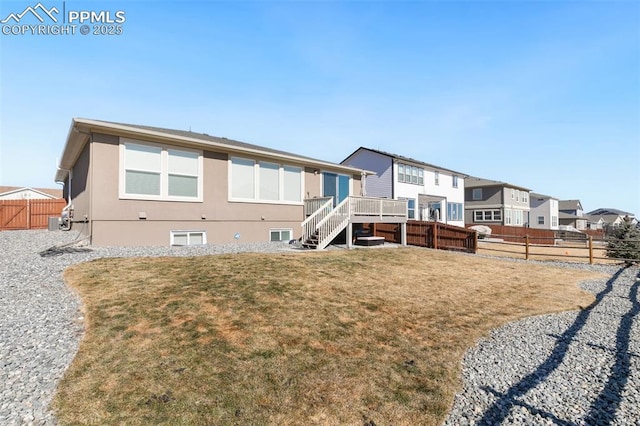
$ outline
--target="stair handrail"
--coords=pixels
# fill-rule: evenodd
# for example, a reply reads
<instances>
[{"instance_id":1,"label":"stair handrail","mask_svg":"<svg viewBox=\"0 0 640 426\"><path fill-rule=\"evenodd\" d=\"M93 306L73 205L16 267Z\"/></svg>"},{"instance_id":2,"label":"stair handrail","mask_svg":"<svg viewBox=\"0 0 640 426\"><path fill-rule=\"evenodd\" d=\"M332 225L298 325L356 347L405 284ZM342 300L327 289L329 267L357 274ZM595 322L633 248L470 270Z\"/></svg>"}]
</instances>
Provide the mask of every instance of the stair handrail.
<instances>
[{"instance_id":1,"label":"stair handrail","mask_svg":"<svg viewBox=\"0 0 640 426\"><path fill-rule=\"evenodd\" d=\"M328 198L318 209L303 221L301 225L303 230L302 241L303 242L307 241L316 231L318 227L320 222L326 218L326 216L330 214L333 208L333 198Z\"/></svg>"},{"instance_id":2,"label":"stair handrail","mask_svg":"<svg viewBox=\"0 0 640 426\"><path fill-rule=\"evenodd\" d=\"M331 242L349 223L351 210L351 197L347 197L339 204L334 209L317 224L318 240L318 244L317 249L325 249Z\"/></svg>"}]
</instances>

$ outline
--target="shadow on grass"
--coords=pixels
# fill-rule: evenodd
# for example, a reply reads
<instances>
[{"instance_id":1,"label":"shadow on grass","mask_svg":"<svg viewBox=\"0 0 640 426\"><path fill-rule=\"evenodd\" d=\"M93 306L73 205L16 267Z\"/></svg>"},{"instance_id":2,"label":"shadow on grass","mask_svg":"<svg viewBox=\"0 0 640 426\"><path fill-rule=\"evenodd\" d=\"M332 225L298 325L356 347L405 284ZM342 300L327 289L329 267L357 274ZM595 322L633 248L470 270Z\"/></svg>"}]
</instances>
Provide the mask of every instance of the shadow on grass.
<instances>
[{"instance_id":1,"label":"shadow on grass","mask_svg":"<svg viewBox=\"0 0 640 426\"><path fill-rule=\"evenodd\" d=\"M485 412L477 425L490 425L501 424L514 406L522 406L523 402L516 400L542 382L561 365L569 347L577 334L585 325L594 307L598 305L613 289L613 285L627 267L621 267L607 282L605 288L596 295L596 300L587 309L581 310L573 323L566 331L559 336L552 352L546 360L535 370L510 387L505 393L499 393L489 387L483 387L482 390L499 396L498 400L493 403ZM531 412L553 420L559 424L565 423L554 416L539 409L527 407ZM625 348L628 348L628 341L629 335L627 331ZM637 297L637 284L635 290ZM621 338L620 331L617 336ZM629 322L634 318L631 316ZM627 364L629 360L626 356Z\"/></svg>"}]
</instances>

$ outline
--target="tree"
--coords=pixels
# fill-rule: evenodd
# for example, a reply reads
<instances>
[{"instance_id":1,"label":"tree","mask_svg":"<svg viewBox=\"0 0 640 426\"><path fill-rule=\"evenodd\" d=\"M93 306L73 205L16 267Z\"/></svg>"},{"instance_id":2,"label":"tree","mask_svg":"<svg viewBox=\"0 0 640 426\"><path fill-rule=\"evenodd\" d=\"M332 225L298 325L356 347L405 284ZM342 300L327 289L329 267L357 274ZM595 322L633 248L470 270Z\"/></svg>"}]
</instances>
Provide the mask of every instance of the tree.
<instances>
[{"instance_id":1,"label":"tree","mask_svg":"<svg viewBox=\"0 0 640 426\"><path fill-rule=\"evenodd\" d=\"M640 262L640 231L632 222L627 215L619 226L614 229L607 244L607 256L611 258L620 259L624 259L627 263Z\"/></svg>"}]
</instances>

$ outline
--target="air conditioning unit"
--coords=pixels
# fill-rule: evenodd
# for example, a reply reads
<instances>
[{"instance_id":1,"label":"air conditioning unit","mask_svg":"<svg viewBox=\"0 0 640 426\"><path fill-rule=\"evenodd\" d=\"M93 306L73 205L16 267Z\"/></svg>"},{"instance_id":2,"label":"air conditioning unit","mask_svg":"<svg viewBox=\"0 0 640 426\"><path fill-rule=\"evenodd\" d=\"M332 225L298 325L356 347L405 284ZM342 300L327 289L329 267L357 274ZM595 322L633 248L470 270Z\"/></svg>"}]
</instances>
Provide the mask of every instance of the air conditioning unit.
<instances>
[{"instance_id":1,"label":"air conditioning unit","mask_svg":"<svg viewBox=\"0 0 640 426\"><path fill-rule=\"evenodd\" d=\"M48 230L51 231L55 231L60 229L60 225L61 221L60 217L49 217L48 220Z\"/></svg>"}]
</instances>

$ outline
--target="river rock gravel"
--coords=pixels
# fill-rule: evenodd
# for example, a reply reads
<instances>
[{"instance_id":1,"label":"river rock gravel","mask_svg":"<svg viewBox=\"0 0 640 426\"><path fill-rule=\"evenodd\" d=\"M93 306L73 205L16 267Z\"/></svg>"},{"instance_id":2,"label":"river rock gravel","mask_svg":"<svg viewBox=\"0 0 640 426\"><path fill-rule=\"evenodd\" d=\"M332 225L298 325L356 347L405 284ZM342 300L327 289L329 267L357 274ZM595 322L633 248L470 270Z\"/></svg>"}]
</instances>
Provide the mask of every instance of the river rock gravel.
<instances>
[{"instance_id":1,"label":"river rock gravel","mask_svg":"<svg viewBox=\"0 0 640 426\"><path fill-rule=\"evenodd\" d=\"M625 269L599 266L599 270L609 273L613 277L608 281L593 281L582 283L585 289L597 295L597 303L591 310L535 317L509 324L495 331L468 351L463 362L463 386L446 421L446 425L508 424L527 425L555 424L568 425L636 425L640 416L640 337L637 267ZM291 251L291 245L280 243L235 244L194 247L98 248L87 247L76 232L48 231L0 231L0 425L54 425L56 421L49 408L57 384L76 353L83 331L80 299L62 282L62 271L70 265L102 257L182 256L246 252L268 252Z\"/></svg>"}]
</instances>

